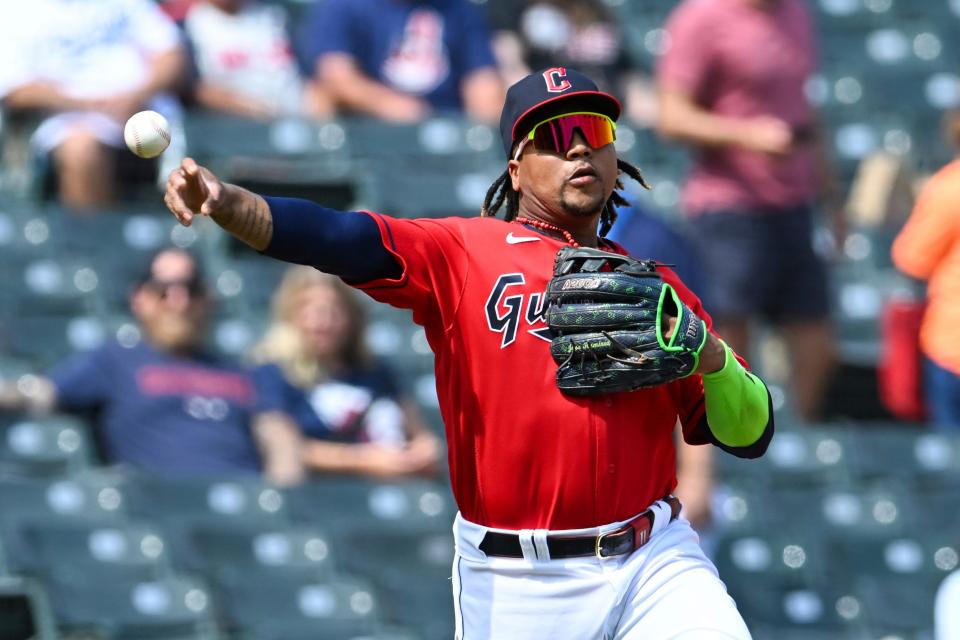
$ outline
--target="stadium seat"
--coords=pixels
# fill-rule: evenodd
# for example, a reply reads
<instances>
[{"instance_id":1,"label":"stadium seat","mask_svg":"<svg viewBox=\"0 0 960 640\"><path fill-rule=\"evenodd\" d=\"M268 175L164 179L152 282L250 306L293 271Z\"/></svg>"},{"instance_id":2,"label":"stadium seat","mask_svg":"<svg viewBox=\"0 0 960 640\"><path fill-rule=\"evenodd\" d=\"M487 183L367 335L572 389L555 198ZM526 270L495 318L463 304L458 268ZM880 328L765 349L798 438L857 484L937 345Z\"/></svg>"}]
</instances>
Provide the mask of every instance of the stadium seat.
<instances>
[{"instance_id":1,"label":"stadium seat","mask_svg":"<svg viewBox=\"0 0 960 640\"><path fill-rule=\"evenodd\" d=\"M174 520L195 525L216 526L271 525L286 523L285 495L256 478L209 479L201 478L168 478L138 474L130 477L126 488L128 495L131 513L163 522Z\"/></svg>"},{"instance_id":2,"label":"stadium seat","mask_svg":"<svg viewBox=\"0 0 960 640\"><path fill-rule=\"evenodd\" d=\"M73 633L91 632L112 640L216 640L219 636L213 614L210 592L203 584L193 579L177 576L147 581L106 580L98 582L93 589L90 576L66 579L56 578L47 582L56 616L62 628Z\"/></svg>"},{"instance_id":3,"label":"stadium seat","mask_svg":"<svg viewBox=\"0 0 960 640\"><path fill-rule=\"evenodd\" d=\"M384 483L364 479L332 476L318 479L287 490L291 515L296 521L321 527L336 536L337 530L355 530L370 526L402 526L424 530L450 531L456 508L448 487L441 484L418 480Z\"/></svg>"},{"instance_id":4,"label":"stadium seat","mask_svg":"<svg viewBox=\"0 0 960 640\"><path fill-rule=\"evenodd\" d=\"M187 153L201 163L216 162L236 156L259 157L285 157L317 159L321 157L334 155L345 158L348 154L348 139L342 122L318 122L308 119L293 117L278 118L270 121L259 121L217 113L194 111L184 121L187 144Z\"/></svg>"},{"instance_id":5,"label":"stadium seat","mask_svg":"<svg viewBox=\"0 0 960 640\"><path fill-rule=\"evenodd\" d=\"M827 536L824 541L831 572L835 572L838 579L871 576L885 582L901 581L919 584L936 584L960 565L960 536L944 530L928 530L922 526L916 526L914 531L896 536L884 536L873 533L846 532Z\"/></svg>"},{"instance_id":6,"label":"stadium seat","mask_svg":"<svg viewBox=\"0 0 960 640\"><path fill-rule=\"evenodd\" d=\"M749 583L755 578L778 579L789 584L821 584L826 572L826 560L821 543L815 535L793 529L791 533L780 532L740 533L722 534L717 542L714 554L714 561L722 579L731 583Z\"/></svg>"},{"instance_id":7,"label":"stadium seat","mask_svg":"<svg viewBox=\"0 0 960 640\"><path fill-rule=\"evenodd\" d=\"M233 583L250 580L257 582L260 574L278 573L320 579L329 578L334 572L334 555L333 543L321 531L290 528L212 529L199 527L189 532L189 541L195 552L192 556L201 561L197 569L210 576L219 583Z\"/></svg>"},{"instance_id":8,"label":"stadium seat","mask_svg":"<svg viewBox=\"0 0 960 640\"><path fill-rule=\"evenodd\" d=\"M834 637L846 637L845 630L860 623L861 611L843 608L850 594L835 589L810 585L801 581L773 576L756 576L742 582L726 580L728 590L748 624L824 634L830 634Z\"/></svg>"},{"instance_id":9,"label":"stadium seat","mask_svg":"<svg viewBox=\"0 0 960 640\"><path fill-rule=\"evenodd\" d=\"M837 483L820 488L807 488L779 489L771 494L772 503L777 505L779 522L784 525L814 532L843 531L871 532L887 535L897 535L909 529L917 520L917 507L905 488L892 483L877 486Z\"/></svg>"},{"instance_id":10,"label":"stadium seat","mask_svg":"<svg viewBox=\"0 0 960 640\"><path fill-rule=\"evenodd\" d=\"M320 580L270 574L263 576L258 582L244 581L225 588L221 600L230 630L252 640L287 640L299 638L348 638L375 631L379 623L379 606L372 586L353 579Z\"/></svg>"},{"instance_id":11,"label":"stadium seat","mask_svg":"<svg viewBox=\"0 0 960 640\"><path fill-rule=\"evenodd\" d=\"M125 519L126 508L123 486L112 474L93 470L65 478L49 479L0 479L0 511L3 515L1 525L10 526L25 522L37 522L74 519L106 523L115 523Z\"/></svg>"},{"instance_id":12,"label":"stadium seat","mask_svg":"<svg viewBox=\"0 0 960 640\"><path fill-rule=\"evenodd\" d=\"M778 487L818 486L841 480L846 476L846 460L850 454L844 433L836 429L800 427L795 429L779 429L772 441L765 455L757 460L744 461L741 466L750 467L753 471L767 476L770 485Z\"/></svg>"},{"instance_id":13,"label":"stadium seat","mask_svg":"<svg viewBox=\"0 0 960 640\"><path fill-rule=\"evenodd\" d=\"M96 302L96 291L100 279L93 260L89 258L76 259L38 256L24 264L21 270L10 273L8 283L18 300L17 307L21 312L37 314L71 314L94 311Z\"/></svg>"},{"instance_id":14,"label":"stadium seat","mask_svg":"<svg viewBox=\"0 0 960 640\"><path fill-rule=\"evenodd\" d=\"M0 476L15 477L51 477L76 473L89 466L94 458L94 451L86 425L78 420L61 417L40 419L24 417L7 422L0 420Z\"/></svg>"},{"instance_id":15,"label":"stadium seat","mask_svg":"<svg viewBox=\"0 0 960 640\"><path fill-rule=\"evenodd\" d=\"M942 480L928 486L918 485L914 493L919 526L929 527L941 531L960 531L960 478L955 475L950 481Z\"/></svg>"},{"instance_id":16,"label":"stadium seat","mask_svg":"<svg viewBox=\"0 0 960 640\"><path fill-rule=\"evenodd\" d=\"M502 164L490 164L478 167L472 160L466 165L447 160L443 167L428 171L421 166L405 163L398 165L394 158L387 161L372 161L361 185L361 208L375 211L393 216L410 218L459 216L474 217L478 215L484 198L490 186L503 170Z\"/></svg>"},{"instance_id":17,"label":"stadium seat","mask_svg":"<svg viewBox=\"0 0 960 640\"><path fill-rule=\"evenodd\" d=\"M776 524L779 516L777 509L764 485L749 477L737 477L721 472L717 474L718 480L714 487L712 498L712 512L714 521L720 531L731 534L742 531L762 531Z\"/></svg>"},{"instance_id":18,"label":"stadium seat","mask_svg":"<svg viewBox=\"0 0 960 640\"><path fill-rule=\"evenodd\" d=\"M905 482L917 482L924 486L933 486L960 476L960 439L942 434L932 433L914 425L899 423L859 424L850 428L851 444L851 455L848 461L854 474L862 480L897 478Z\"/></svg>"},{"instance_id":19,"label":"stadium seat","mask_svg":"<svg viewBox=\"0 0 960 640\"><path fill-rule=\"evenodd\" d=\"M229 298L229 292L239 289L238 294L242 296L245 306L249 311L264 314L270 309L272 298L288 265L279 261L268 260L258 257L252 257L247 259L238 259L226 263L223 269L215 273L216 285L221 296ZM220 289L222 284L226 291Z\"/></svg>"},{"instance_id":20,"label":"stadium seat","mask_svg":"<svg viewBox=\"0 0 960 640\"><path fill-rule=\"evenodd\" d=\"M195 567L203 565L190 541L190 535L195 530L240 530L258 527L284 527L288 522L285 496L280 492L256 478L210 479L200 478L166 478L138 474L131 477L126 487L131 514L158 523L171 545L174 559L179 566Z\"/></svg>"},{"instance_id":21,"label":"stadium seat","mask_svg":"<svg viewBox=\"0 0 960 640\"><path fill-rule=\"evenodd\" d=\"M347 143L356 158L381 158L389 160L395 165L398 158L404 158L434 169L442 168L446 162L461 160L484 163L495 161L502 163L502 150L498 133L490 126L467 121L458 116L436 116L414 125L397 125L372 119L356 118L344 121Z\"/></svg>"},{"instance_id":22,"label":"stadium seat","mask_svg":"<svg viewBox=\"0 0 960 640\"><path fill-rule=\"evenodd\" d=\"M8 556L15 571L45 576L85 578L94 581L125 580L129 581L158 579L170 573L168 553L164 540L154 528L146 525L119 523L108 525L84 522L63 522L45 521L26 524L14 528L12 533L5 538Z\"/></svg>"},{"instance_id":23,"label":"stadium seat","mask_svg":"<svg viewBox=\"0 0 960 640\"><path fill-rule=\"evenodd\" d=\"M375 585L380 598L382 614L385 620L419 630L425 640L444 640L450 637L454 625L451 583L451 569L454 553L453 537L448 528L432 532L419 529L407 530L401 526L381 526L349 528L335 535L336 549L340 551L338 565L354 574L361 575Z\"/></svg>"},{"instance_id":24,"label":"stadium seat","mask_svg":"<svg viewBox=\"0 0 960 640\"><path fill-rule=\"evenodd\" d=\"M917 634L917 637L932 638L933 620L933 606L938 582L918 579L863 577L858 582L855 596L862 606L863 614L871 629L875 631L875 637L882 637L886 634Z\"/></svg>"},{"instance_id":25,"label":"stadium seat","mask_svg":"<svg viewBox=\"0 0 960 640\"><path fill-rule=\"evenodd\" d=\"M0 630L2 630L4 640L57 640L59 636L47 594L35 580L17 576L0 576Z\"/></svg>"}]
</instances>

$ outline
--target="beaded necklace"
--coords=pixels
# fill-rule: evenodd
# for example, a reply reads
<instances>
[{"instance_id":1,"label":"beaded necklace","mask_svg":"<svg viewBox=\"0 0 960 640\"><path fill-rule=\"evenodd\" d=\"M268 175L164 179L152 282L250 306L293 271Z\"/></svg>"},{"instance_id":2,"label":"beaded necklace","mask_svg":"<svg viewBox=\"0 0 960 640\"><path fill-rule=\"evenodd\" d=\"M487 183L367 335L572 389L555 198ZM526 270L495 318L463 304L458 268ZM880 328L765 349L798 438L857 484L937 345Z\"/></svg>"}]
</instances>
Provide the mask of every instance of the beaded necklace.
<instances>
[{"instance_id":1,"label":"beaded necklace","mask_svg":"<svg viewBox=\"0 0 960 640\"><path fill-rule=\"evenodd\" d=\"M580 248L580 244L575 240L570 232L550 223L525 217L518 217L514 220L519 223L529 225L543 230L552 231L561 234L567 241L569 245L575 248Z\"/></svg>"}]
</instances>

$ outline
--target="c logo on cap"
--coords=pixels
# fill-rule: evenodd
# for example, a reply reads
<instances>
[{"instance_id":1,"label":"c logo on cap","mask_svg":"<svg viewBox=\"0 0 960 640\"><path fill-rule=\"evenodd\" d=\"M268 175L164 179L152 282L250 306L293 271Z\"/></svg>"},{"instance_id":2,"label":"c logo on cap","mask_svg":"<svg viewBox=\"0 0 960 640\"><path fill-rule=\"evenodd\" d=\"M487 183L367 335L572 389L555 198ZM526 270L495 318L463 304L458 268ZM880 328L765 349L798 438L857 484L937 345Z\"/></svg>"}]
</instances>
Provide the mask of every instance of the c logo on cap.
<instances>
[{"instance_id":1,"label":"c logo on cap","mask_svg":"<svg viewBox=\"0 0 960 640\"><path fill-rule=\"evenodd\" d=\"M570 82L566 78L566 69L562 67L556 67L547 70L542 74L546 84L548 92L555 93L560 93L572 87Z\"/></svg>"}]
</instances>

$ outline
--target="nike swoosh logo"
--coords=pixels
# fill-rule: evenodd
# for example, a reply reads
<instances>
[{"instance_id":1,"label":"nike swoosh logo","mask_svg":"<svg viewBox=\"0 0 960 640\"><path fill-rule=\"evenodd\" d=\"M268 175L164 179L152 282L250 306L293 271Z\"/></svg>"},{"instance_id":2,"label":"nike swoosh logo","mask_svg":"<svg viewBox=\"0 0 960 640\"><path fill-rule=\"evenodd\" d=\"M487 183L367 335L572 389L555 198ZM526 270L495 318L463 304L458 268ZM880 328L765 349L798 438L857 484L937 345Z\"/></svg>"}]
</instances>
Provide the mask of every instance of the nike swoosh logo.
<instances>
[{"instance_id":1,"label":"nike swoosh logo","mask_svg":"<svg viewBox=\"0 0 960 640\"><path fill-rule=\"evenodd\" d=\"M516 244L520 243L529 242L540 241L540 237L516 236L512 233L514 232L509 232L506 237L506 242L509 244Z\"/></svg>"}]
</instances>

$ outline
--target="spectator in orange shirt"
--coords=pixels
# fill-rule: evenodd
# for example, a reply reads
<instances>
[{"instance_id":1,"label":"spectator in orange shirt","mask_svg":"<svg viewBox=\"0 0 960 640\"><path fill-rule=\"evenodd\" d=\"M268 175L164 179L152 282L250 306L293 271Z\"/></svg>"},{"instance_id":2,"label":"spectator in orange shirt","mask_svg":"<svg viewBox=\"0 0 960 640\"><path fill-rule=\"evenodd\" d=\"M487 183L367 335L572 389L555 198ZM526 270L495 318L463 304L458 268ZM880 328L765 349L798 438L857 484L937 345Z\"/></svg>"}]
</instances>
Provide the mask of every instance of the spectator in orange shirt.
<instances>
[{"instance_id":1,"label":"spectator in orange shirt","mask_svg":"<svg viewBox=\"0 0 960 640\"><path fill-rule=\"evenodd\" d=\"M928 306L921 325L920 346L927 359L924 370L924 386L929 415L936 426L947 429L960 430L960 343L957 339L957 328L960 324L960 158L941 168L924 188L907 223L894 242L892 256L897 267L908 275L928 282ZM960 148L960 114L952 114L949 123L949 133L955 147Z\"/></svg>"}]
</instances>

